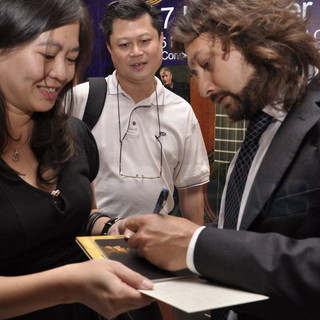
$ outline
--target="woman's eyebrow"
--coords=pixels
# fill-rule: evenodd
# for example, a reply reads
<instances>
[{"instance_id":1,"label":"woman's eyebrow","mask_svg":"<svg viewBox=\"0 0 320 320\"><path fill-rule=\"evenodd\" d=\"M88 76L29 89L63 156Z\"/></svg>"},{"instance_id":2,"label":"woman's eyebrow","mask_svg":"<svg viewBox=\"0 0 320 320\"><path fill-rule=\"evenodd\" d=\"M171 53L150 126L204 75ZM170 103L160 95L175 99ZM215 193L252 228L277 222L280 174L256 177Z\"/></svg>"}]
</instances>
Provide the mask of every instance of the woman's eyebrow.
<instances>
[{"instance_id":1,"label":"woman's eyebrow","mask_svg":"<svg viewBox=\"0 0 320 320\"><path fill-rule=\"evenodd\" d=\"M63 48L63 46L59 42L51 40L45 40L47 41L43 41L39 43L39 46L47 46L56 47L60 50L64 49ZM80 46L77 46L75 47L68 51L72 52L76 52L80 51Z\"/></svg>"}]
</instances>

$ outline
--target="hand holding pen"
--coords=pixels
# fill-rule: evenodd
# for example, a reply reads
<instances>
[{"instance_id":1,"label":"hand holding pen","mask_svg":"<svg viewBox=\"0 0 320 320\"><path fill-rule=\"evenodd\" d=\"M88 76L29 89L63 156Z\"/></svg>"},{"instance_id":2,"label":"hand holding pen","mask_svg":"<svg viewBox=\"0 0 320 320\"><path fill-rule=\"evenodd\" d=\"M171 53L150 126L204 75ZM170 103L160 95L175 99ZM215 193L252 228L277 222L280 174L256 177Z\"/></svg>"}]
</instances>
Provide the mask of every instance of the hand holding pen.
<instances>
[{"instance_id":1,"label":"hand holding pen","mask_svg":"<svg viewBox=\"0 0 320 320\"><path fill-rule=\"evenodd\" d=\"M169 192L169 190L165 188L163 188L160 193L154 209L152 213L159 214L161 210L164 206L168 196ZM128 239L132 236L135 232L130 229L126 228L124 234L125 238ZM128 218L124 220L126 221L131 218Z\"/></svg>"}]
</instances>

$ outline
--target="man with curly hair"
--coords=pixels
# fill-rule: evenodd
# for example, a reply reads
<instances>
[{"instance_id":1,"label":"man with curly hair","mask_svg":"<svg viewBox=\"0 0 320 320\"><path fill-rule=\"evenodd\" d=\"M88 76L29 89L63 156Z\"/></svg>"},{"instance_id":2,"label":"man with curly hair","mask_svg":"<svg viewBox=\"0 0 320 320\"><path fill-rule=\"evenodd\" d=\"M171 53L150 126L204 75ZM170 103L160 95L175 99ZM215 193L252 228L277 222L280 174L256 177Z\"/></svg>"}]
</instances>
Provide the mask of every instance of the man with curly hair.
<instances>
[{"instance_id":1,"label":"man with curly hair","mask_svg":"<svg viewBox=\"0 0 320 320\"><path fill-rule=\"evenodd\" d=\"M249 120L248 133L257 117L269 118L270 122L258 141L257 149L250 166L247 160L238 164L246 147L245 141L230 166L217 223L201 227L187 220L155 215L128 218L126 226L136 233L129 238L129 243L154 264L169 270L188 268L206 278L226 285L270 296L268 300L234 307L227 319L254 320L319 319L318 298L320 294L320 84L320 58L315 39L306 32L306 22L296 13L294 0L188 0L186 14L177 18L173 31L175 48L186 51L191 72L198 81L199 90L202 96L209 97L216 103L222 105L231 121ZM240 192L238 188L241 173L247 176ZM249 173L243 173L246 166Z\"/></svg>"}]
</instances>

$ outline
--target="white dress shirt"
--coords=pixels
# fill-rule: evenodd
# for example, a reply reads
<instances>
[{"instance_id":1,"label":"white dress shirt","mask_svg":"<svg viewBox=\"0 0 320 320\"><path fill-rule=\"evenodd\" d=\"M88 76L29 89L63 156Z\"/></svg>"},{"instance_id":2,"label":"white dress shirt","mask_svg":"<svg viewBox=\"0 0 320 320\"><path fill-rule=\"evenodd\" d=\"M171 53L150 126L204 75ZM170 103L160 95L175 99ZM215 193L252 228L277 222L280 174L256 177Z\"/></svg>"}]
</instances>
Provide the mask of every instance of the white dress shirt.
<instances>
[{"instance_id":1,"label":"white dress shirt","mask_svg":"<svg viewBox=\"0 0 320 320\"><path fill-rule=\"evenodd\" d=\"M237 225L237 229L238 231L242 220L246 203L253 183L258 170L264 157L267 150L272 140L287 114L288 113L282 110L277 110L271 106L267 106L262 110L273 117L272 121L266 130L262 135L259 141L259 147L256 154L254 158L250 169L248 175L240 206L240 207ZM187 255L187 265L190 270L195 273L199 274L194 265L194 250L197 239L202 230L206 227L202 226L197 229L192 238L189 244ZM230 164L227 175L226 184L222 196L220 211L219 213L218 228L222 229L224 221L224 213L226 190L230 175L234 167L239 150L238 150L235 156Z\"/></svg>"}]
</instances>

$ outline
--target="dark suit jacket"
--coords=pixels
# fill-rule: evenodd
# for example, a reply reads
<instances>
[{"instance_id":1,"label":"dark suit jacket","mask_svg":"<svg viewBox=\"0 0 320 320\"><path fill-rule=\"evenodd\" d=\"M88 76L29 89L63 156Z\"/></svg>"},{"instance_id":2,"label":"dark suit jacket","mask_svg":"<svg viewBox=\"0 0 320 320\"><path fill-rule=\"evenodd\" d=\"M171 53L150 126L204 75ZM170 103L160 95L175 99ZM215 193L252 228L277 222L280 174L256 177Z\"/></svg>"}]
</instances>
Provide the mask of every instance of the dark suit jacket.
<instances>
[{"instance_id":1,"label":"dark suit jacket","mask_svg":"<svg viewBox=\"0 0 320 320\"><path fill-rule=\"evenodd\" d=\"M201 233L197 242L195 252L195 265L199 272L214 281L270 296L269 300L235 307L235 311L239 314L239 319L295 320L320 319L320 89L309 92L301 105L291 109L275 136L267 152L258 172L248 199L240 230L219 230L212 226L205 228Z\"/></svg>"}]
</instances>

